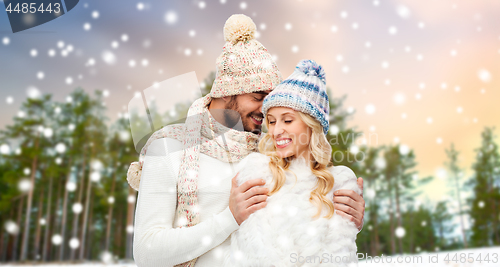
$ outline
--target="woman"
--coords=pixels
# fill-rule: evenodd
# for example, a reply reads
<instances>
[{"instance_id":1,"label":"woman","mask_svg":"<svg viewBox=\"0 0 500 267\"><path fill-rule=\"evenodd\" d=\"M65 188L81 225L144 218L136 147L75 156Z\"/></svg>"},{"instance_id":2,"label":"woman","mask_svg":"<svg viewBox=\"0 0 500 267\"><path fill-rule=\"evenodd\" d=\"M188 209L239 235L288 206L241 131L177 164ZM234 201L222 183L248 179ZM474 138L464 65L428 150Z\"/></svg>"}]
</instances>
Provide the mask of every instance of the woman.
<instances>
[{"instance_id":1,"label":"woman","mask_svg":"<svg viewBox=\"0 0 500 267\"><path fill-rule=\"evenodd\" d=\"M331 166L331 148L326 138L329 126L329 107L323 68L314 61L304 60L299 63L291 76L276 87L263 101L263 113L268 132L259 143L259 153L252 153L239 163L238 185L254 178L262 178L266 180L265 186L270 189L266 207L252 214L231 237L231 247L226 255L225 262L226 266L340 266L357 265L355 240L358 231L354 223L335 213L334 204L331 200L334 192L339 189L349 189L361 194L356 182L356 175L346 166Z\"/></svg>"}]
</instances>

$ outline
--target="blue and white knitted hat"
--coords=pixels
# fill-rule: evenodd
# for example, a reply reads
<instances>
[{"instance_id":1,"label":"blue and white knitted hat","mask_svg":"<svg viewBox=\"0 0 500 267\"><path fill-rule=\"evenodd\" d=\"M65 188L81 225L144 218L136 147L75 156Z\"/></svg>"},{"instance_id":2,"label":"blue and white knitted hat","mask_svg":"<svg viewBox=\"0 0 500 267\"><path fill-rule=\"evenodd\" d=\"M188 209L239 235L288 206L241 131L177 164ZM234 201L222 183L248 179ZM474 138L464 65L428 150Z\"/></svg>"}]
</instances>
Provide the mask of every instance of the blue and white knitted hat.
<instances>
[{"instance_id":1,"label":"blue and white knitted hat","mask_svg":"<svg viewBox=\"0 0 500 267\"><path fill-rule=\"evenodd\" d=\"M325 73L322 67L313 60L302 60L296 67L293 73L285 80L281 83L270 93L265 98L262 107L262 111L265 118L269 109L273 107L287 107L310 115L320 122L323 127L324 134L327 134L329 127L329 102L326 90Z\"/></svg>"}]
</instances>

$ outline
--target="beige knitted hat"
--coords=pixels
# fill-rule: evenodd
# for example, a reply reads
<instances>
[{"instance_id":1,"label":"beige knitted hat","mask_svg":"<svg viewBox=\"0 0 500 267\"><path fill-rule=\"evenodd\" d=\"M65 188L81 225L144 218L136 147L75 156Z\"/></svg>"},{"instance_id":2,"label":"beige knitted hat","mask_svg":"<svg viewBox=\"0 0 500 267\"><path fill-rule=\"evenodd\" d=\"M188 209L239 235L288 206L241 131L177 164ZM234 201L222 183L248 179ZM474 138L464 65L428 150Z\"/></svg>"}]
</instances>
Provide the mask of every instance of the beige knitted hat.
<instances>
[{"instance_id":1,"label":"beige knitted hat","mask_svg":"<svg viewBox=\"0 0 500 267\"><path fill-rule=\"evenodd\" d=\"M256 27L251 18L242 14L237 14L231 16L226 22L224 28L224 36L226 43L221 54L216 61L216 77L211 90L210 94L212 98L217 98L254 92L259 91L271 90L282 81L282 77L275 63L265 47L254 38Z\"/></svg>"}]
</instances>

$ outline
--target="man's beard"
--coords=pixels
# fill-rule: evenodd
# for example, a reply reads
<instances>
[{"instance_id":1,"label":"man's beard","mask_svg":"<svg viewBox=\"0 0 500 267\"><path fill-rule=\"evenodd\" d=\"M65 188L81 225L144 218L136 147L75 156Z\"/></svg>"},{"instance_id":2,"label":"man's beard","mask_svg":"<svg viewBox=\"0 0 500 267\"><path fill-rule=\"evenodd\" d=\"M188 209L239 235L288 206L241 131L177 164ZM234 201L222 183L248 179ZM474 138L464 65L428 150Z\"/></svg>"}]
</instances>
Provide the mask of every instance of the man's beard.
<instances>
[{"instance_id":1,"label":"man's beard","mask_svg":"<svg viewBox=\"0 0 500 267\"><path fill-rule=\"evenodd\" d=\"M239 121L241 119L243 126L243 130L247 132L251 132L255 134L260 134L261 130L259 126L256 128L252 128L251 124L253 123L250 118L251 115L254 115L256 117L263 117L261 113L251 113L244 115L240 110L238 104L236 100L236 96L232 96L230 101L225 105L224 116L225 123L227 127L233 128Z\"/></svg>"}]
</instances>

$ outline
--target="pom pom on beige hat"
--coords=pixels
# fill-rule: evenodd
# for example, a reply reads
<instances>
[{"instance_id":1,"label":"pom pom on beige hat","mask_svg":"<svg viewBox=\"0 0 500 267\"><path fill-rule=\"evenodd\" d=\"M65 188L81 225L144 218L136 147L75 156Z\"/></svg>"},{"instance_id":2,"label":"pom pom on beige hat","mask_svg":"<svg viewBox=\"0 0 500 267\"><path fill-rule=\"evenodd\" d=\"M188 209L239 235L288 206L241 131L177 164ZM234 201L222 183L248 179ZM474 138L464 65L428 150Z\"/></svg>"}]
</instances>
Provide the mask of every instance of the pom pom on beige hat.
<instances>
[{"instance_id":1,"label":"pom pom on beige hat","mask_svg":"<svg viewBox=\"0 0 500 267\"><path fill-rule=\"evenodd\" d=\"M282 80L282 76L268 51L260 42L255 39L256 28L255 24L250 17L242 14L231 15L224 25L224 36L226 43L221 54L216 61L216 77L209 95L213 98L220 98L226 96L238 95L260 91L273 90Z\"/></svg>"}]
</instances>

